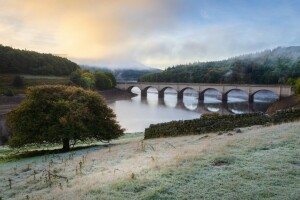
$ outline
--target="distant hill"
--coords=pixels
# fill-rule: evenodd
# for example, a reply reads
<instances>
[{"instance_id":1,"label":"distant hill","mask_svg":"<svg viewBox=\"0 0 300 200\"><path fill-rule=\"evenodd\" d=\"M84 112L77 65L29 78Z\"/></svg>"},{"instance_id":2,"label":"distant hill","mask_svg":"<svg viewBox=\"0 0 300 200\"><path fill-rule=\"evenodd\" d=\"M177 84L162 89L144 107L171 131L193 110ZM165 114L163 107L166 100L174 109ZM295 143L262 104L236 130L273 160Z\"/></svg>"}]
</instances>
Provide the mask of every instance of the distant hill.
<instances>
[{"instance_id":1,"label":"distant hill","mask_svg":"<svg viewBox=\"0 0 300 200\"><path fill-rule=\"evenodd\" d=\"M125 69L110 69L107 67L98 67L83 65L80 67L87 69L88 69L93 72L98 70L104 72L112 72L116 78L117 81L138 81L140 77L141 77L148 74L158 73L162 71L159 69L152 68L136 69L129 69L131 68Z\"/></svg>"},{"instance_id":2,"label":"distant hill","mask_svg":"<svg viewBox=\"0 0 300 200\"><path fill-rule=\"evenodd\" d=\"M231 83L264 84L273 84L282 83L280 84L292 83L296 78L300 77L300 46L294 46L290 47L281 47L271 50L266 50L261 52L239 56L220 61L202 62L198 62L170 67L160 73L145 75L139 79L145 83L146 81L153 82L180 82L203 83Z\"/></svg>"},{"instance_id":3,"label":"distant hill","mask_svg":"<svg viewBox=\"0 0 300 200\"><path fill-rule=\"evenodd\" d=\"M44 54L32 51L15 49L7 46L0 45L0 73L26 74L35 75L47 75L64 76L68 75L77 69L80 67L75 63L65 58L64 58L50 54Z\"/></svg>"}]
</instances>

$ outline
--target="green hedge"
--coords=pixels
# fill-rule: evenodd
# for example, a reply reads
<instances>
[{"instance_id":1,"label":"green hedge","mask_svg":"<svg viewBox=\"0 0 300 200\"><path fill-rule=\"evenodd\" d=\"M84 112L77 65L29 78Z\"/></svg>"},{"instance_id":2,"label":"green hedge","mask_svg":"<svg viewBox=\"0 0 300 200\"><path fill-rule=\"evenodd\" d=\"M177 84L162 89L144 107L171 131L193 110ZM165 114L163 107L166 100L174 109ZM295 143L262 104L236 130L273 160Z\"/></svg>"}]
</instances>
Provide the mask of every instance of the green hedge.
<instances>
[{"instance_id":1,"label":"green hedge","mask_svg":"<svg viewBox=\"0 0 300 200\"><path fill-rule=\"evenodd\" d=\"M299 120L300 118L300 109L293 109L289 110L276 112L273 116L269 116L263 113L238 114L234 115L205 114L199 119L190 120L174 121L152 125L148 128L145 129L145 139L164 137L177 136L199 134L203 134L212 132L225 131L229 131L235 128L245 127L255 125L263 125L269 123L276 123L274 124L285 122Z\"/></svg>"},{"instance_id":2,"label":"green hedge","mask_svg":"<svg viewBox=\"0 0 300 200\"><path fill-rule=\"evenodd\" d=\"M274 114L271 116L272 121L271 122L275 124L283 123L285 122L289 122L293 121L300 120L300 109L288 109L290 110L286 110L278 111Z\"/></svg>"}]
</instances>

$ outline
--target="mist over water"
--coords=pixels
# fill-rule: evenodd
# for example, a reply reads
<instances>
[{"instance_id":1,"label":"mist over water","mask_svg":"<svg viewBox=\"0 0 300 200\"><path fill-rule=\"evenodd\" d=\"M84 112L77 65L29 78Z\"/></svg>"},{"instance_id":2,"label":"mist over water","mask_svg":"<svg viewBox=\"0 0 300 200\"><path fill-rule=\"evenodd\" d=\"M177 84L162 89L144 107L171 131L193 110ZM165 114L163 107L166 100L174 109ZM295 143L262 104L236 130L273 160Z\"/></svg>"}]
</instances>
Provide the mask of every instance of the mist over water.
<instances>
[{"instance_id":1,"label":"mist over water","mask_svg":"<svg viewBox=\"0 0 300 200\"><path fill-rule=\"evenodd\" d=\"M222 103L221 99L221 95L219 92L212 90L206 91L204 101L198 101L198 96L197 92L191 89L187 89L184 93L184 98L181 100L177 99L177 94L175 90L170 89L166 89L164 98L158 98L158 94L157 90L153 88L149 88L147 97L141 97L139 88L133 88L131 92L138 94L138 95L129 99L120 98L108 104L113 109L117 116L117 119L120 123L122 127L126 129L126 132L141 132L151 124L167 122L174 120L184 120L200 118L203 113L212 113L216 112L222 114L236 114L258 112L265 112L272 103L279 97L271 92L260 92L255 95L254 103L248 103L248 95L240 91L233 91L228 94L228 103Z\"/></svg>"}]
</instances>

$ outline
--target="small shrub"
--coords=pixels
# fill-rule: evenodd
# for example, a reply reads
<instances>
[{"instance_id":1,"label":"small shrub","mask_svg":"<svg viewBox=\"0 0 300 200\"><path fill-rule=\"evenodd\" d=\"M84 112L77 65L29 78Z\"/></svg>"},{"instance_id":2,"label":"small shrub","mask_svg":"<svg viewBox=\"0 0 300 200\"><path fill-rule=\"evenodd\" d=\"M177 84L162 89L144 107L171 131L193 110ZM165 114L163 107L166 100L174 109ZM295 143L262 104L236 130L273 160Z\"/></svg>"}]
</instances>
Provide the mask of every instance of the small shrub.
<instances>
[{"instance_id":1,"label":"small shrub","mask_svg":"<svg viewBox=\"0 0 300 200\"><path fill-rule=\"evenodd\" d=\"M295 82L294 88L295 92L295 94L300 94L300 78L298 78Z\"/></svg>"},{"instance_id":2,"label":"small shrub","mask_svg":"<svg viewBox=\"0 0 300 200\"><path fill-rule=\"evenodd\" d=\"M206 114L202 114L201 118L204 119L215 119L220 117L221 115L218 113L204 113Z\"/></svg>"},{"instance_id":3,"label":"small shrub","mask_svg":"<svg viewBox=\"0 0 300 200\"><path fill-rule=\"evenodd\" d=\"M15 87L19 88L24 87L24 81L23 77L19 76L16 76L13 81L12 85Z\"/></svg>"},{"instance_id":4,"label":"small shrub","mask_svg":"<svg viewBox=\"0 0 300 200\"><path fill-rule=\"evenodd\" d=\"M134 173L132 173L130 177L132 178L130 179L135 179L136 177Z\"/></svg>"},{"instance_id":5,"label":"small shrub","mask_svg":"<svg viewBox=\"0 0 300 200\"><path fill-rule=\"evenodd\" d=\"M233 164L235 160L235 158L231 156L220 156L222 157L218 157L213 160L212 165L215 166L220 166Z\"/></svg>"},{"instance_id":6,"label":"small shrub","mask_svg":"<svg viewBox=\"0 0 300 200\"><path fill-rule=\"evenodd\" d=\"M12 89L7 89L3 91L3 94L6 96L14 96L14 93Z\"/></svg>"}]
</instances>

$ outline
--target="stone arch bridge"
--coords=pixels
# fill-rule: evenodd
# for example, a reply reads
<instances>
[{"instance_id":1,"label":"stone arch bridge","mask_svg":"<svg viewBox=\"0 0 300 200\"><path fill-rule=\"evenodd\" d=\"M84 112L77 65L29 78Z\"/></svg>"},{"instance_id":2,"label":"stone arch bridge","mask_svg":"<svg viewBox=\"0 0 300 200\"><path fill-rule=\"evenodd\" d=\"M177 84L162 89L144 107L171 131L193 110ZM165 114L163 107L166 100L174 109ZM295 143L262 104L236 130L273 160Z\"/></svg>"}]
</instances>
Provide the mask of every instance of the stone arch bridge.
<instances>
[{"instance_id":1,"label":"stone arch bridge","mask_svg":"<svg viewBox=\"0 0 300 200\"><path fill-rule=\"evenodd\" d=\"M157 89L159 98L163 98L165 90L169 88L177 90L177 97L182 100L185 89L192 89L198 92L199 96L199 100L204 100L204 95L207 90L212 89L219 91L222 95L222 101L227 102L228 97L228 93L234 90L238 90L243 91L248 94L248 100L251 104L254 100L254 96L257 92L262 91L270 91L276 94L279 98L291 96L293 93L293 87L289 85L260 85L238 84L215 84L193 83L173 83L151 82L120 82L116 84L116 88L130 92L133 87L138 87L141 91L141 96L147 96L147 91L149 88L153 88Z\"/></svg>"}]
</instances>

